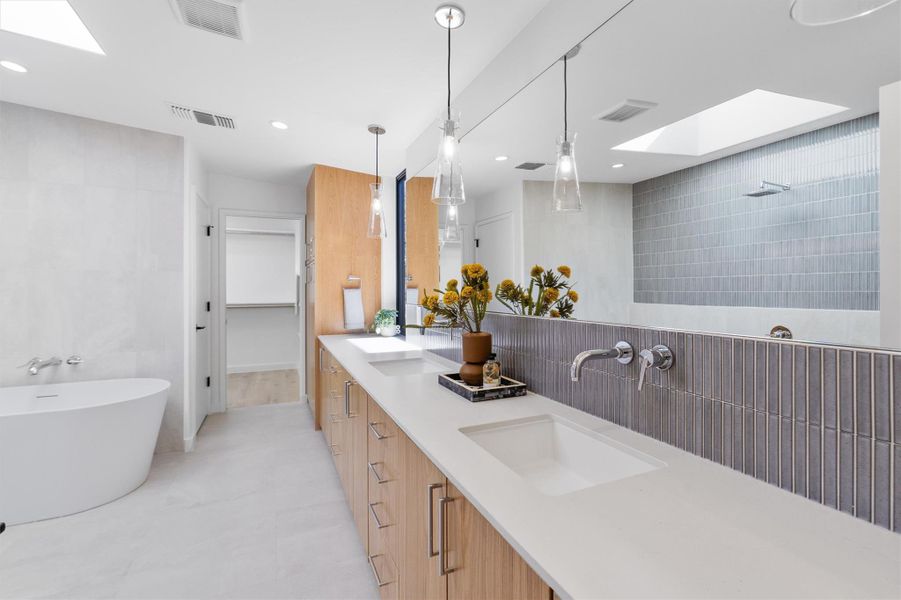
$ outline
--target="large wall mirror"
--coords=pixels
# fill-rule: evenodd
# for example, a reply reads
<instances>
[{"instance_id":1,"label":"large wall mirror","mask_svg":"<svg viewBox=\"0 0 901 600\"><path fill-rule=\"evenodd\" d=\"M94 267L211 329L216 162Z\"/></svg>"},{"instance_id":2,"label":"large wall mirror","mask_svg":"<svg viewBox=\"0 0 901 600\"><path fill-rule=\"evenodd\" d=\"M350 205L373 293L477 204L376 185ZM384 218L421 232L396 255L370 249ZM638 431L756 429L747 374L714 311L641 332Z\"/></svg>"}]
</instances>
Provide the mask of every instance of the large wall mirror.
<instances>
[{"instance_id":1,"label":"large wall mirror","mask_svg":"<svg viewBox=\"0 0 901 600\"><path fill-rule=\"evenodd\" d=\"M564 127L563 62L551 67L461 140L467 201L456 209L460 235L446 235L447 209L429 202L433 165L407 176L406 201L408 323L420 322L416 305L422 293L455 274L463 262L485 263L495 285L505 278L528 284L531 266L569 266L579 298L573 319L766 337L777 324L789 328L795 339L853 345L901 347L880 332L881 322L900 305L887 305L880 266L896 268L900 256L880 256L881 236L901 237L898 225L879 227L886 207L880 204L880 154L888 151L898 156L897 135L880 135L880 89L901 80L901 2L891 4L868 16L826 26L808 27L790 18L788 0L636 0L580 44L578 54L567 61L568 130L576 133L575 155L581 187L581 212L556 213L552 202L557 140ZM893 122L897 124L901 106L894 106Z\"/></svg>"}]
</instances>

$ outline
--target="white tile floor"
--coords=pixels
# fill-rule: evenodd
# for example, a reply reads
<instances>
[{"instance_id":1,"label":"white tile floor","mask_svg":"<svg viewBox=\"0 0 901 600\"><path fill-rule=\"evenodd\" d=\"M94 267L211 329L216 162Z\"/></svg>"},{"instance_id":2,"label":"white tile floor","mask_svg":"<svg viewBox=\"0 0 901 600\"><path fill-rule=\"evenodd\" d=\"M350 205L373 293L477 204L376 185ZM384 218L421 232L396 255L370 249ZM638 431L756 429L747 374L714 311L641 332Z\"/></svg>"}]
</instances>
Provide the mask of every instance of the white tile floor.
<instances>
[{"instance_id":1,"label":"white tile floor","mask_svg":"<svg viewBox=\"0 0 901 600\"><path fill-rule=\"evenodd\" d=\"M307 406L295 403L237 409L207 418L192 454L173 453L156 456L148 481L132 494L97 509L62 518L11 527L0 538L0 598L378 598L378 593L333 465L320 433L313 430Z\"/></svg>"}]
</instances>

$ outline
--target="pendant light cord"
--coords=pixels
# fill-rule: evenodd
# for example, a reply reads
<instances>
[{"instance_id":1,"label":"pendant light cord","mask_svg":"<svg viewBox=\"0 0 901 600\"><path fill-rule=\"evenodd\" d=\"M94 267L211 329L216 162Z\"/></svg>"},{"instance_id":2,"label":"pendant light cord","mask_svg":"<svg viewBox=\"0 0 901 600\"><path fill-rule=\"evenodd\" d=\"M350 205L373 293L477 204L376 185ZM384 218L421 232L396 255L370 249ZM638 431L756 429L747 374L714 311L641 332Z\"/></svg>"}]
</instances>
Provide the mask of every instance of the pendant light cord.
<instances>
[{"instance_id":1,"label":"pendant light cord","mask_svg":"<svg viewBox=\"0 0 901 600\"><path fill-rule=\"evenodd\" d=\"M375 133L376 143L375 166L375 173L376 177L375 181L377 185L380 183L379 178L379 135L381 135L377 132Z\"/></svg>"},{"instance_id":2,"label":"pendant light cord","mask_svg":"<svg viewBox=\"0 0 901 600\"><path fill-rule=\"evenodd\" d=\"M449 8L447 28L448 33L447 38L447 120L451 120L451 29L452 13Z\"/></svg>"},{"instance_id":3,"label":"pendant light cord","mask_svg":"<svg viewBox=\"0 0 901 600\"><path fill-rule=\"evenodd\" d=\"M563 61L564 64L563 69L564 95L564 141L568 140L567 139L568 123L568 96L567 73L567 56L564 54Z\"/></svg>"}]
</instances>

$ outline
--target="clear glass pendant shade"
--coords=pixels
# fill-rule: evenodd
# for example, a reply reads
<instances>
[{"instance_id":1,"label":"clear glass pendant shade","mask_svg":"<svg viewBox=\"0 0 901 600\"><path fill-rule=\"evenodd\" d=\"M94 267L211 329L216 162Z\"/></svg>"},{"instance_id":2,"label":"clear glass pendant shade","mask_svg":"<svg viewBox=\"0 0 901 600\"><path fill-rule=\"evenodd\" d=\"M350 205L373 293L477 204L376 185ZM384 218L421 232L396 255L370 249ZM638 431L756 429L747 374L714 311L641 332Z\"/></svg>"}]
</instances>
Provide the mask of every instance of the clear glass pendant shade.
<instances>
[{"instance_id":1,"label":"clear glass pendant shade","mask_svg":"<svg viewBox=\"0 0 901 600\"><path fill-rule=\"evenodd\" d=\"M832 25L868 15L894 3L898 0L793 0L790 9L790 17L802 25L813 26Z\"/></svg>"},{"instance_id":2,"label":"clear glass pendant shade","mask_svg":"<svg viewBox=\"0 0 901 600\"><path fill-rule=\"evenodd\" d=\"M459 114L452 111L443 110L441 116L442 120L441 133L437 156L437 163L432 192L432 202L441 205L458 205L465 203L465 197L462 173L462 163L460 155L458 135L459 129Z\"/></svg>"},{"instance_id":3,"label":"clear glass pendant shade","mask_svg":"<svg viewBox=\"0 0 901 600\"><path fill-rule=\"evenodd\" d=\"M456 205L449 205L446 210L445 221L439 237L442 243L452 243L461 241L461 231L459 219L459 212Z\"/></svg>"},{"instance_id":4,"label":"clear glass pendant shade","mask_svg":"<svg viewBox=\"0 0 901 600\"><path fill-rule=\"evenodd\" d=\"M370 185L370 211L367 237L372 238L387 238L387 230L382 199L382 195L381 184L374 183Z\"/></svg>"},{"instance_id":5,"label":"clear glass pendant shade","mask_svg":"<svg viewBox=\"0 0 901 600\"><path fill-rule=\"evenodd\" d=\"M559 212L573 212L582 210L580 188L575 153L575 133L570 133L559 136L557 143L557 155L553 193L554 209Z\"/></svg>"}]
</instances>

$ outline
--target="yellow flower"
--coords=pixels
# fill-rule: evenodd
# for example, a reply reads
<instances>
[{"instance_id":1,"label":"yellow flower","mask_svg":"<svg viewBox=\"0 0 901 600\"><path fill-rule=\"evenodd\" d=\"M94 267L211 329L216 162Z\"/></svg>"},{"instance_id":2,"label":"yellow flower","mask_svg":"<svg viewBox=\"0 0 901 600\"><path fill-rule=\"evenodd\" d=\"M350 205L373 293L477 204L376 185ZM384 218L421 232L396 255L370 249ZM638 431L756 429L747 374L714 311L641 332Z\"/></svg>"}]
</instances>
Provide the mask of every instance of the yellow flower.
<instances>
[{"instance_id":1,"label":"yellow flower","mask_svg":"<svg viewBox=\"0 0 901 600\"><path fill-rule=\"evenodd\" d=\"M537 264L532 267L530 271L530 275L533 277L537 277L541 275L544 271L544 268L541 266Z\"/></svg>"},{"instance_id":2,"label":"yellow flower","mask_svg":"<svg viewBox=\"0 0 901 600\"><path fill-rule=\"evenodd\" d=\"M456 290L458 286L458 280L456 279L450 279L447 283L446 287L450 290Z\"/></svg>"},{"instance_id":3,"label":"yellow flower","mask_svg":"<svg viewBox=\"0 0 901 600\"><path fill-rule=\"evenodd\" d=\"M579 297L578 293L574 290L568 290L567 295L571 301L575 303L579 301Z\"/></svg>"},{"instance_id":4,"label":"yellow flower","mask_svg":"<svg viewBox=\"0 0 901 600\"><path fill-rule=\"evenodd\" d=\"M475 279L484 277L488 273L482 264L474 263L466 266L466 274L471 278Z\"/></svg>"},{"instance_id":5,"label":"yellow flower","mask_svg":"<svg viewBox=\"0 0 901 600\"><path fill-rule=\"evenodd\" d=\"M508 279L504 279L500 284L500 286L499 286L501 290L508 291L514 288L515 284L512 280Z\"/></svg>"},{"instance_id":6,"label":"yellow flower","mask_svg":"<svg viewBox=\"0 0 901 600\"><path fill-rule=\"evenodd\" d=\"M457 292L452 290L448 290L444 295L443 299L445 304L454 304L459 301L459 296Z\"/></svg>"},{"instance_id":7,"label":"yellow flower","mask_svg":"<svg viewBox=\"0 0 901 600\"><path fill-rule=\"evenodd\" d=\"M481 302L486 303L490 302L494 296L490 290L486 289L479 292L478 294L478 298Z\"/></svg>"},{"instance_id":8,"label":"yellow flower","mask_svg":"<svg viewBox=\"0 0 901 600\"><path fill-rule=\"evenodd\" d=\"M461 273L462 275L466 275L468 271L471 266L470 264L463 264L461 268Z\"/></svg>"},{"instance_id":9,"label":"yellow flower","mask_svg":"<svg viewBox=\"0 0 901 600\"><path fill-rule=\"evenodd\" d=\"M423 318L422 325L427 328L432 326L434 322L436 316L432 313L427 313Z\"/></svg>"},{"instance_id":10,"label":"yellow flower","mask_svg":"<svg viewBox=\"0 0 901 600\"><path fill-rule=\"evenodd\" d=\"M466 299L470 298L473 294L474 293L474 289L470 286L464 286L461 291L460 294L462 298Z\"/></svg>"},{"instance_id":11,"label":"yellow flower","mask_svg":"<svg viewBox=\"0 0 901 600\"><path fill-rule=\"evenodd\" d=\"M560 265L557 269L564 277L569 278L571 277L572 272L570 267L565 265Z\"/></svg>"},{"instance_id":12,"label":"yellow flower","mask_svg":"<svg viewBox=\"0 0 901 600\"><path fill-rule=\"evenodd\" d=\"M559 297L559 290L553 288L549 288L544 291L544 296L546 301L550 303L551 302L555 302Z\"/></svg>"},{"instance_id":13,"label":"yellow flower","mask_svg":"<svg viewBox=\"0 0 901 600\"><path fill-rule=\"evenodd\" d=\"M439 300L437 296L433 295L427 295L423 301L423 306L429 310L433 311L437 308Z\"/></svg>"},{"instance_id":14,"label":"yellow flower","mask_svg":"<svg viewBox=\"0 0 901 600\"><path fill-rule=\"evenodd\" d=\"M560 314L558 310L556 309L552 309L550 312L550 317L553 318L559 318L560 316Z\"/></svg>"}]
</instances>

